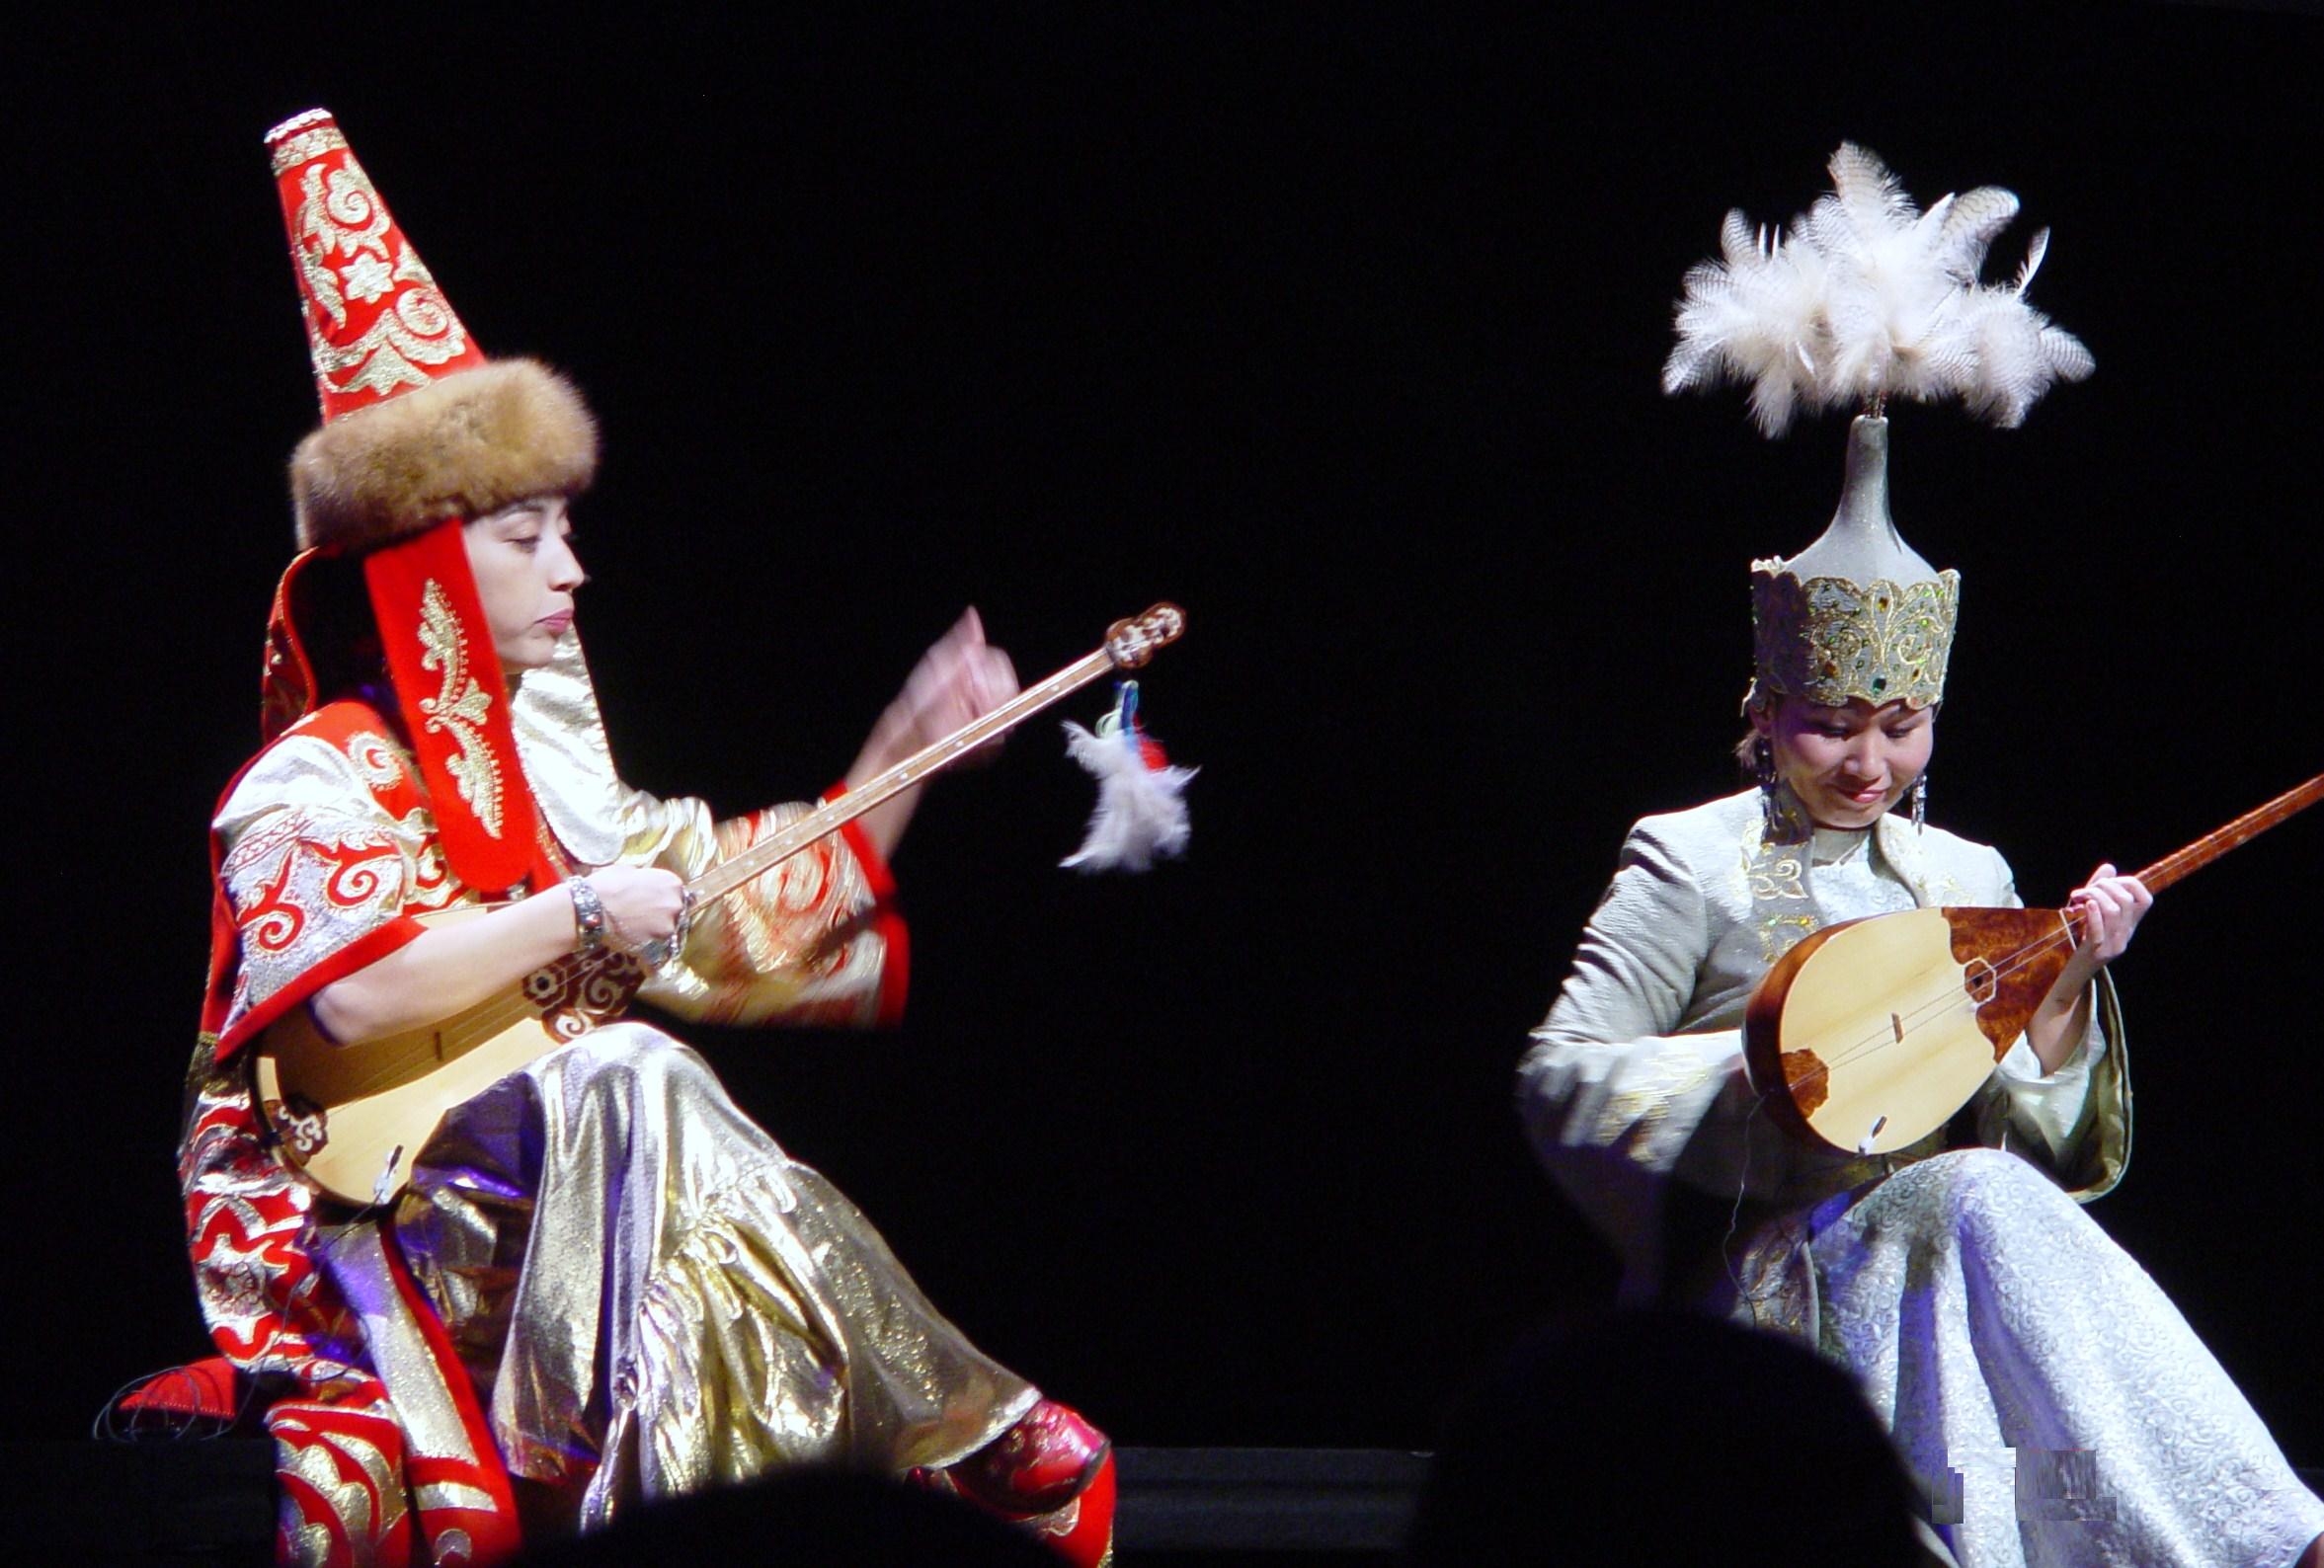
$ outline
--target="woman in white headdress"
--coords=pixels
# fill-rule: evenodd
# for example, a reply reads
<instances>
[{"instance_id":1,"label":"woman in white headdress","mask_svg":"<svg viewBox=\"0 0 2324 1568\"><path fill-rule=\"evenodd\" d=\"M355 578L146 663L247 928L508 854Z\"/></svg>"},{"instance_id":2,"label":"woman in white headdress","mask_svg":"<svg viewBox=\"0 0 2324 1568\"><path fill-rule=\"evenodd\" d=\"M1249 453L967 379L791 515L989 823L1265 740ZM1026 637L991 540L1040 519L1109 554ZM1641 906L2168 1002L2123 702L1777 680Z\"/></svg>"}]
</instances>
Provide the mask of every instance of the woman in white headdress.
<instances>
[{"instance_id":1,"label":"woman in white headdress","mask_svg":"<svg viewBox=\"0 0 2324 1568\"><path fill-rule=\"evenodd\" d=\"M2113 1188L2128 1158L2129 1107L2123 1027L2105 966L2126 946L2150 901L2146 889L2105 865L2072 898L2089 934L2019 1039L1951 1126L1888 1155L1814 1147L1766 1112L1745 1074L1741 1027L1756 982L1799 940L1832 922L1928 905L2017 905L2011 871L1997 851L1924 823L1925 778L1958 610L1958 575L1934 570L1896 535L1886 502L1887 421L1873 413L1851 425L1843 499L1829 529L1800 557L1755 564L1756 673L1747 703L1753 789L1636 823L1557 999L1519 1068L1519 1106L1532 1143L1556 1180L1621 1252L1629 1297L1690 1300L1810 1339L1854 1370L1929 1498L1930 1518L1963 1565L2286 1565L2324 1562L2324 1504L2299 1483L2253 1410L2155 1285L2078 1207ZM1846 146L1832 164L1837 191L1776 239L1729 215L1724 258L1692 273L1666 383L1674 389L1727 374L1752 381L1754 410L1773 433L1802 406L1953 394L2012 425L2054 377L2086 374L2089 355L2022 302L2031 264L2010 288L1976 285L1986 246L2017 208L2008 193L1981 189L1917 214L1877 160Z\"/></svg>"}]
</instances>

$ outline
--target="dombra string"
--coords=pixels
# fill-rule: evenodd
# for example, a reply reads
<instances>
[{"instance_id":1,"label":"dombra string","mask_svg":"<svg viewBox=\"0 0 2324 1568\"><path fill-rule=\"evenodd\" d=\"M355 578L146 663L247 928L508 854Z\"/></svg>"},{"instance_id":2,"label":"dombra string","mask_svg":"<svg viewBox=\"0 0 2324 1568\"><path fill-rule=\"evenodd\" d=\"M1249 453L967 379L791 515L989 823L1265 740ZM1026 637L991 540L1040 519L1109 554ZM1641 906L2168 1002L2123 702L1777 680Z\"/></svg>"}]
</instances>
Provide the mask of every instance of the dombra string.
<instances>
[{"instance_id":1,"label":"dombra string","mask_svg":"<svg viewBox=\"0 0 2324 1568\"><path fill-rule=\"evenodd\" d=\"M2069 950L2079 947L2085 922L2079 910L2060 911L2060 929L2010 952L1998 963L1987 961L1989 968L1972 975L1964 985L1949 996L1923 1004L1900 1016L1901 1028L1893 1026L1876 1032L1835 1054L1832 1058L1802 1074L1796 1083L1810 1082L1884 1050L1904 1046L1911 1031L1938 1018L1949 1016L1965 1006L1972 1012L1998 993L2001 983L2064 944ZM1983 988L1987 994L1980 1000L1974 989Z\"/></svg>"},{"instance_id":2,"label":"dombra string","mask_svg":"<svg viewBox=\"0 0 2324 1568\"><path fill-rule=\"evenodd\" d=\"M469 1011L410 1033L434 1033L444 1057L457 1057L487 1043L530 1017L542 1017L546 1029L546 1010L521 981L518 986L504 988ZM566 955L531 973L552 976L566 982L558 988L563 995L573 995L598 972L606 971L627 954ZM356 1079L349 1087L355 1097L401 1082L401 1064L391 1058L382 1062L375 1076ZM516 900L492 903L462 906L492 912L515 905ZM369 1042L358 1042L352 1049L361 1052ZM635 988L625 982L624 991Z\"/></svg>"},{"instance_id":3,"label":"dombra string","mask_svg":"<svg viewBox=\"0 0 2324 1568\"><path fill-rule=\"evenodd\" d=\"M1159 650L1182 636L1187 616L1177 605L1164 601L1109 626L1102 646L837 799L825 803L757 845L707 869L684 884L685 912L658 962L649 952L638 954L566 954L466 1013L440 1023L433 1029L448 1056L457 1056L486 1043L531 1016L545 1016L544 997L579 997L625 957L638 967L637 979L610 978L625 993L614 1001L614 1013L655 969L677 962L686 933L685 914L726 898L858 817L963 759L978 748L1105 674L1143 668ZM464 906L494 913L520 901L505 900ZM397 1068L382 1067L380 1078L393 1078ZM529 984L536 976L548 979L539 988ZM574 1034L597 1026L587 1021Z\"/></svg>"}]
</instances>

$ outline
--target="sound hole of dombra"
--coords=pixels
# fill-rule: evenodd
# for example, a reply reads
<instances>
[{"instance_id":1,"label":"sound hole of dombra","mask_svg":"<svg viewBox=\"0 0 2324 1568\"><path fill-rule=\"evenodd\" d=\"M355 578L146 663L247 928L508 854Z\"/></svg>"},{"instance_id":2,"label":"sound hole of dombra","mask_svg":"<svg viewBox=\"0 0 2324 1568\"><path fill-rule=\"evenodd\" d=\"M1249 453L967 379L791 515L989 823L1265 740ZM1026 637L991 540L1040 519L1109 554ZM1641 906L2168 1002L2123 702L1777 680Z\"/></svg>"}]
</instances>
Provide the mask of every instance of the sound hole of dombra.
<instances>
[{"instance_id":1,"label":"sound hole of dombra","mask_svg":"<svg viewBox=\"0 0 2324 1568\"><path fill-rule=\"evenodd\" d=\"M1980 1006L1991 1000L1997 992L1998 979L1992 965L1980 957L1970 962L1964 980L1965 988L1971 999Z\"/></svg>"}]
</instances>

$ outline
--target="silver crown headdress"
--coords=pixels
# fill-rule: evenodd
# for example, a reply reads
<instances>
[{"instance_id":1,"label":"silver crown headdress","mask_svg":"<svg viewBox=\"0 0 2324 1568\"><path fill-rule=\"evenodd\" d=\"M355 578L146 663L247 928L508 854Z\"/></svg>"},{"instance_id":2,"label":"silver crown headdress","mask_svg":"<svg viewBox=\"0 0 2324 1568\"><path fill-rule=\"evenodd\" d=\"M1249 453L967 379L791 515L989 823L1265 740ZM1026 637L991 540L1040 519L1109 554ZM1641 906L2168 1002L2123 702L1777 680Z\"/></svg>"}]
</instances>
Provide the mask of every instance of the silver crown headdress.
<instances>
[{"instance_id":1,"label":"silver crown headdress","mask_svg":"<svg viewBox=\"0 0 2324 1568\"><path fill-rule=\"evenodd\" d=\"M1722 230L1722 257L1689 270L1677 313L1678 342L1664 367L1664 391L1747 381L1754 418L1768 435L1782 434L1800 409L1862 408L1850 431L1844 497L1826 532L1799 556L1753 563L1756 673L1748 703L1789 692L1833 707L1854 698L1923 707L1940 699L1958 612L1959 575L1935 570L1898 535L1887 511L1885 401L1890 395L1932 402L1958 396L1976 416L2013 428L2057 379L2080 380L2095 366L2085 347L2025 302L2025 293L2046 250L2047 229L2038 232L2013 282L1988 286L1978 277L1993 240L2019 211L2017 196L1994 186L1947 196L1922 214L1877 156L1845 142L1829 162L1834 189L1783 232L1753 227L1740 210L1729 211Z\"/></svg>"}]
</instances>

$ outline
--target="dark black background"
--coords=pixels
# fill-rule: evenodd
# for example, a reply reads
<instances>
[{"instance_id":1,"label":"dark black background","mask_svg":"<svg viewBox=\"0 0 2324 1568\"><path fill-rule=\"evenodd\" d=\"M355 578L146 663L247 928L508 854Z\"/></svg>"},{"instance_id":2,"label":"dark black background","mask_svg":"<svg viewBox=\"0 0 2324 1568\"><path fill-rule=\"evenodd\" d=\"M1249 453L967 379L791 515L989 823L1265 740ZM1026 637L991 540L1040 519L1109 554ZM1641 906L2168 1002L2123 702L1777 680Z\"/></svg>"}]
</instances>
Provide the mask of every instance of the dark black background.
<instances>
[{"instance_id":1,"label":"dark black background","mask_svg":"<svg viewBox=\"0 0 2324 1568\"><path fill-rule=\"evenodd\" d=\"M9 1312L19 1429L65 1436L127 1376L200 1353L168 1154L204 960L206 812L254 742L259 630L289 534L280 464L316 416L262 130L325 104L487 350L545 355L587 387L609 434L602 481L581 511L588 633L615 742L634 780L738 808L814 792L838 773L920 649L972 601L1029 677L1082 654L1111 618L1170 595L1192 623L1147 683L1151 725L1200 776L1190 859L1140 881L1061 873L1091 796L1043 724L988 773L939 786L898 866L916 932L911 1016L884 1038L734 1035L704 1041L744 1103L853 1194L971 1335L1134 1444L1426 1444L1447 1380L1525 1322L1607 1292L1611 1265L1531 1167L1509 1112L1509 1072L1632 818L1723 792L1748 654L1745 563L1812 538L1837 491L1840 422L1762 441L1737 396L1661 398L1670 300L1729 204L1780 221L1810 202L1843 136L1877 148L1920 197L1993 181L2027 199L1992 271L2055 226L2036 301L2089 343L2101 369L2004 433L1941 408L1898 413L1893 492L1907 537L1965 576L1965 616L1931 784L1937 820L2009 850L2029 899L2056 901L2102 856L2147 861L2318 769L2319 521L2310 459L2318 353L2314 18L2227 8L1960 9L1843 6L1709 23L1682 7L1602 7L1558 21L1406 8L966 7L892 21L434 21L400 9L195 11L13 40L10 305L15 972ZM2142 1108L2130 1180L2094 1215L2152 1270L2303 1463L2324 1462L2313 1368L2318 813L2168 895L2122 968Z\"/></svg>"}]
</instances>

